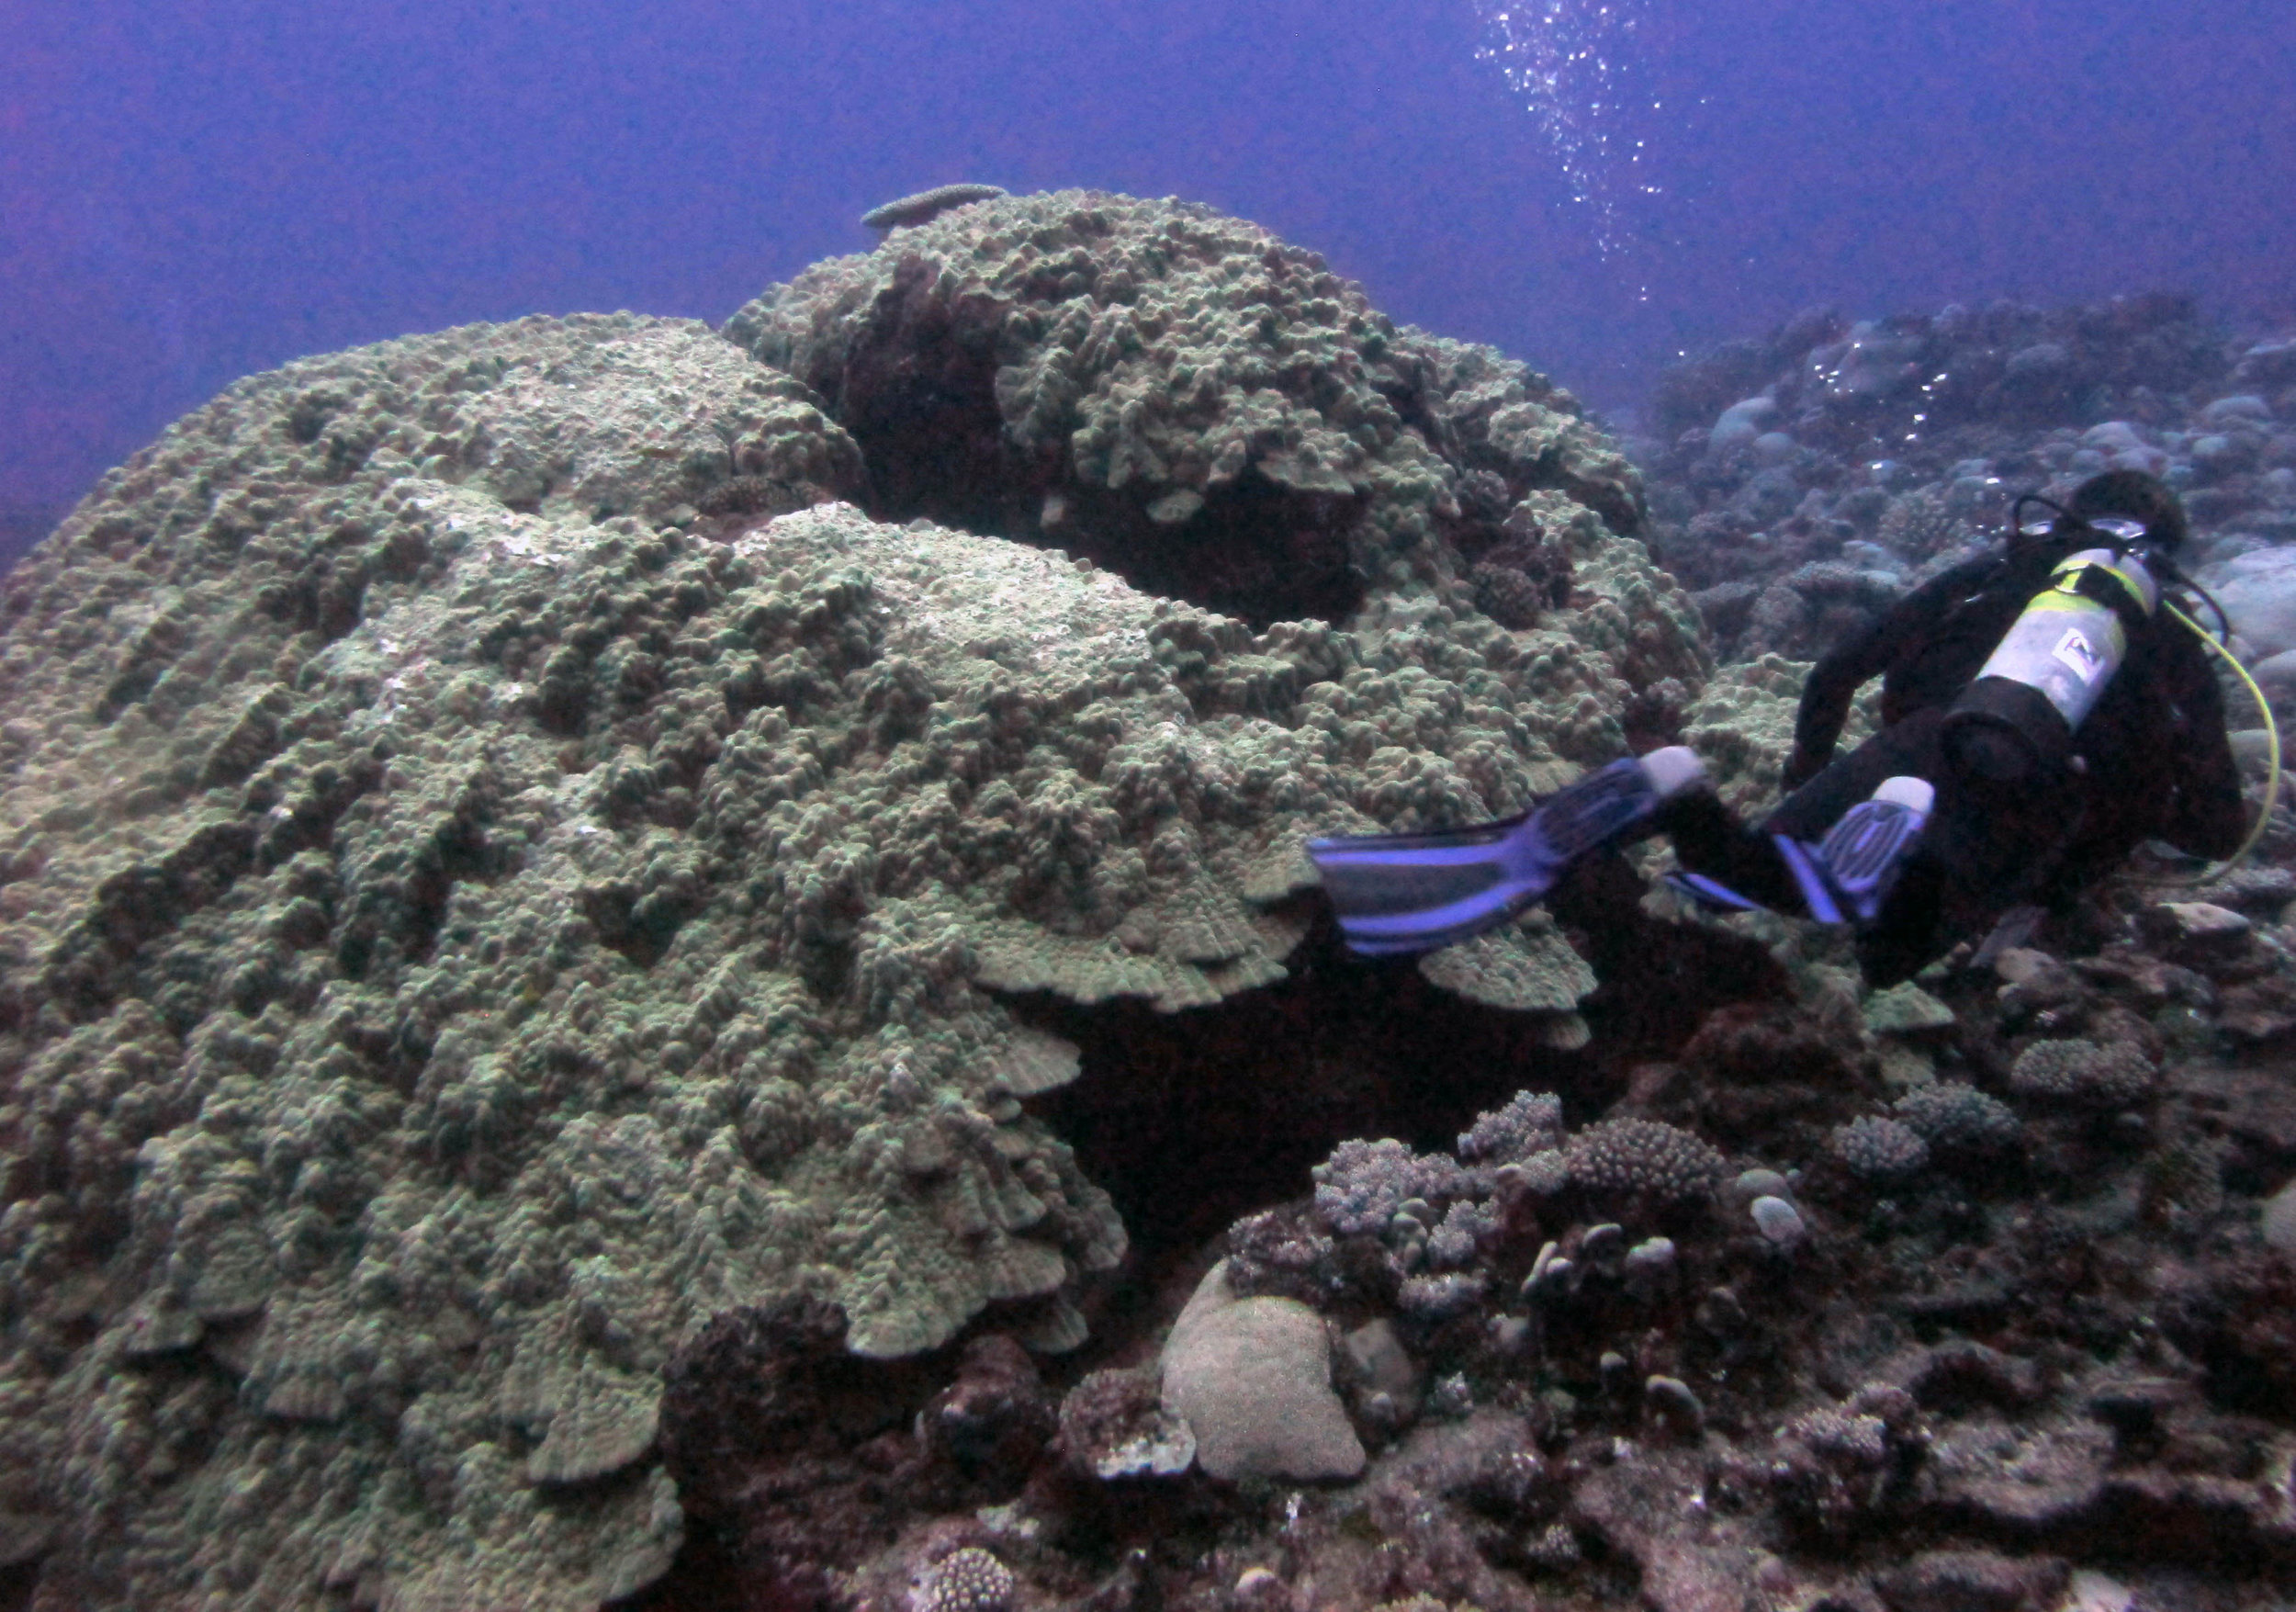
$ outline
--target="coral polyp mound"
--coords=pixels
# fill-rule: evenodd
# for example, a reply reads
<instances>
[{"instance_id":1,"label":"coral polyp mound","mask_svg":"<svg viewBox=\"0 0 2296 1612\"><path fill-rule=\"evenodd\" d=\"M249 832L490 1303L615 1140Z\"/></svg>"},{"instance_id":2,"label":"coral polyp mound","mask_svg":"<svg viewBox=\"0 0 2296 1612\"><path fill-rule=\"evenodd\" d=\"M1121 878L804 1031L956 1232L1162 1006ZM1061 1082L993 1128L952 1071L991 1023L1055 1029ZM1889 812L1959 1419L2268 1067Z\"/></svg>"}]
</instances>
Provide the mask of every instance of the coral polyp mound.
<instances>
[{"instance_id":1,"label":"coral polyp mound","mask_svg":"<svg viewBox=\"0 0 2296 1612\"><path fill-rule=\"evenodd\" d=\"M1565 1152L1565 1163L1572 1183L1593 1195L1615 1201L1662 1206L1694 1201L1718 1186L1723 1170L1723 1158L1696 1136L1662 1122L1625 1118L1602 1122L1578 1136Z\"/></svg>"},{"instance_id":2,"label":"coral polyp mound","mask_svg":"<svg viewBox=\"0 0 2296 1612\"><path fill-rule=\"evenodd\" d=\"M1629 536L1633 479L1562 395L1495 355L1393 329L1306 254L1201 209L1075 196L983 201L896 231L878 255L822 268L737 324L749 347L818 377L796 379L697 324L613 316L473 327L310 360L238 384L110 476L0 592L0 1557L35 1559L57 1603L591 1606L644 1587L680 1549L685 1509L659 1459L664 1365L717 1313L818 1303L837 1315L835 1351L890 1358L937 1349L981 1316L1041 1352L1072 1349L1128 1240L1111 1203L1027 1100L1078 1077L1077 1046L1019 1019L1015 1006L1203 1008L1279 981L1309 920L1307 834L1464 822L1519 809L1694 695L1705 662L1684 600ZM1582 1043L1592 972L1556 924L1537 919L1493 936L1441 980Z\"/></svg>"},{"instance_id":3,"label":"coral polyp mound","mask_svg":"<svg viewBox=\"0 0 2296 1612\"><path fill-rule=\"evenodd\" d=\"M981 201L901 231L872 254L824 263L741 310L728 335L820 391L870 456L874 494L894 513L919 513L1092 556L1145 586L1255 621L1349 614L1373 592L1436 569L1456 575L1490 555L1518 581L1488 576L1483 586L1512 614L1536 614L1541 592L1568 593L1568 557L1538 541L1583 505L1626 535L1639 523L1640 488L1626 461L1559 388L1497 354L1393 325L1318 256L1198 205L1070 191ZM1515 520L1508 519L1535 492L1562 493Z\"/></svg>"}]
</instances>

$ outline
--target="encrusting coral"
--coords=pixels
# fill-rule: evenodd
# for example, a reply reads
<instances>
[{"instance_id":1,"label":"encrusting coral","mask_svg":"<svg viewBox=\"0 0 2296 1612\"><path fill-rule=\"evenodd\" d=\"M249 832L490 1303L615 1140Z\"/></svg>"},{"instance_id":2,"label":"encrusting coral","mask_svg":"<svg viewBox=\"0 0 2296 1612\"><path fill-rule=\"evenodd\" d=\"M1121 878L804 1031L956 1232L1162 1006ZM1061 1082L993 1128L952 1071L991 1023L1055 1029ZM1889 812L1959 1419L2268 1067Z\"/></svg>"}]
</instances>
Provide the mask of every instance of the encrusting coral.
<instances>
[{"instance_id":1,"label":"encrusting coral","mask_svg":"<svg viewBox=\"0 0 2296 1612\"><path fill-rule=\"evenodd\" d=\"M1277 980L1304 926L1305 834L1490 817L1623 750L1638 700L1693 693L1706 665L1688 604L1630 537L1634 479L1564 396L1496 355L1392 328L1305 254L1199 209L1076 195L985 201L896 231L875 257L825 267L734 326L752 349L839 368L833 387L790 378L698 325L616 315L469 328L307 361L239 383L110 476L0 592L0 1123L8 1166L0 1237L0 1509L49 1552L45 1580L83 1606L295 1603L334 1589L400 1606L588 1607L642 1587L678 1550L682 1509L657 1455L664 1361L715 1312L798 1295L835 1301L860 1354L929 1350L992 1305L1013 1335L1056 1351L1086 1336L1076 1298L1126 1247L1113 1207L1024 1100L1075 1077L1075 1048L1016 1019L1011 993L1187 1009ZM984 383L992 446L961 463L887 378L984 305L935 259L984 229L1011 245L1010 362ZM1593 975L1551 922L1493 936L1453 988L1532 1009L1569 1044ZM1570 589L1519 631L1478 612L1469 563L1527 524ZM1347 582L1236 549L1210 601L1156 596L1157 566L1284 523Z\"/></svg>"},{"instance_id":2,"label":"encrusting coral","mask_svg":"<svg viewBox=\"0 0 2296 1612\"><path fill-rule=\"evenodd\" d=\"M1615 1203L1660 1208L1694 1201L1717 1188L1724 1173L1724 1158L1699 1137L1664 1122L1629 1118L1604 1121L1577 1134L1564 1151L1565 1165L1571 1183L1597 1199Z\"/></svg>"},{"instance_id":3,"label":"encrusting coral","mask_svg":"<svg viewBox=\"0 0 2296 1612\"><path fill-rule=\"evenodd\" d=\"M1834 1129L1830 1137L1831 1150L1852 1175L1868 1181L1885 1181L1913 1175L1928 1166L1930 1155L1927 1140L1911 1125L1898 1119L1864 1115Z\"/></svg>"},{"instance_id":4,"label":"encrusting coral","mask_svg":"<svg viewBox=\"0 0 2296 1612\"><path fill-rule=\"evenodd\" d=\"M912 1605L920 1612L1007 1612L1015 1586L1013 1575L989 1550L969 1545L950 1554L931 1569Z\"/></svg>"},{"instance_id":5,"label":"encrusting coral","mask_svg":"<svg viewBox=\"0 0 2296 1612\"><path fill-rule=\"evenodd\" d=\"M2020 1052L2009 1072L2009 1088L2016 1095L2035 1100L2096 1108L2122 1108L2141 1100L2155 1086L2155 1073L2152 1063L2139 1048L2125 1042L2099 1043L2083 1038L2037 1041Z\"/></svg>"}]
</instances>

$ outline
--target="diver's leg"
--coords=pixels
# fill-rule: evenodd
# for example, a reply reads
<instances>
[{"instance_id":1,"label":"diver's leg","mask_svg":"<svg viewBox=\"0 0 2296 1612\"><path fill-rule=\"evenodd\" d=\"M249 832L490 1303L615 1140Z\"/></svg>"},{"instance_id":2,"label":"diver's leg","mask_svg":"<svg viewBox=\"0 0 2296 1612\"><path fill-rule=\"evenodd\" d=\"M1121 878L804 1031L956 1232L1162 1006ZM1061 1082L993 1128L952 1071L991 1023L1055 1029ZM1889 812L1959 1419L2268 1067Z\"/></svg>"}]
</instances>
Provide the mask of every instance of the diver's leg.
<instances>
[{"instance_id":1,"label":"diver's leg","mask_svg":"<svg viewBox=\"0 0 2296 1612\"><path fill-rule=\"evenodd\" d=\"M1684 876L1681 882L1693 895L1714 905L1760 907L1789 916L1806 916L1806 907L1799 884L1772 837L1749 827L1708 788L1686 791L1666 801L1652 819L1652 828L1667 835Z\"/></svg>"},{"instance_id":2,"label":"diver's leg","mask_svg":"<svg viewBox=\"0 0 2296 1612\"><path fill-rule=\"evenodd\" d=\"M1782 914L1834 922L1858 918L1855 899L1880 870L1863 869L1848 907L1815 849L1838 827L1845 830L1845 862L1851 840L1870 851L1874 838L1867 817L1891 817L1905 788L1877 805L1874 798L1892 779L1919 778L1935 767L1937 715L1921 714L1883 731L1828 766L1782 803L1758 828L1747 826L1708 790L1687 791L1667 801L1652 822L1670 836L1683 874L1677 882L1699 897L1718 905L1759 906Z\"/></svg>"},{"instance_id":3,"label":"diver's leg","mask_svg":"<svg viewBox=\"0 0 2296 1612\"><path fill-rule=\"evenodd\" d=\"M1936 709L1921 711L1885 728L1829 763L1778 806L1761 827L1764 834L1782 834L1810 844L1818 843L1854 806L1870 799L1889 778L1906 776L1923 779L1942 790L1946 787L1938 735L1945 712Z\"/></svg>"},{"instance_id":4,"label":"diver's leg","mask_svg":"<svg viewBox=\"0 0 2296 1612\"><path fill-rule=\"evenodd\" d=\"M1939 737L1945 713L1930 709L1889 727L1834 762L1782 803L1761 828L1802 844L1824 844L1829 835L1861 826L1846 820L1894 778L1926 780L1935 789L1918 835L1894 848L1897 859L1878 888L1879 899L1858 926L1857 951L1868 983L1880 988L1907 979L1962 940L1983 935L2005 908L2030 896L2036 875L2054 864L2062 840L2080 813L2077 796L2037 780L2013 788L1960 777L1945 765Z\"/></svg>"}]
</instances>

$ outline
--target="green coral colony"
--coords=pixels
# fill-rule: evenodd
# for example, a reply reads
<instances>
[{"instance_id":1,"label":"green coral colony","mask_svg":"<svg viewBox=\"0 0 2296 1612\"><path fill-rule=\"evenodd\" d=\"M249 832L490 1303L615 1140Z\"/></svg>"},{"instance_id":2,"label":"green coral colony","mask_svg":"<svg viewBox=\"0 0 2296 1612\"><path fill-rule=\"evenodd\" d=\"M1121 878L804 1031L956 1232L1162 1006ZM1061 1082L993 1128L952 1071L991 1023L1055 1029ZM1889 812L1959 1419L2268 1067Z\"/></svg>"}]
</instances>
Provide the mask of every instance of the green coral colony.
<instances>
[{"instance_id":1,"label":"green coral colony","mask_svg":"<svg viewBox=\"0 0 2296 1612\"><path fill-rule=\"evenodd\" d=\"M758 299L725 327L615 314L468 327L299 362L236 384L106 479L0 594L0 1035L9 1191L0 1224L0 1550L101 1606L286 1605L338 1593L398 1607L591 1607L654 1580L681 1544L680 1504L653 1451L663 1359L715 1310L803 1291L837 1301L861 1353L894 1357L940 1346L981 1313L1046 1351L1083 1341L1076 1295L1126 1250L1112 1203L1021 1099L1074 1077L1077 1049L1015 1020L1012 992L1187 1009L1278 980L1305 923L1305 836L1489 817L1616 755L1652 701L1738 744L1788 696L1756 679L1701 716L1708 660L1688 601L1635 539L1637 478L1567 394L1495 352L1393 325L1315 256L1200 207L1075 192L954 203ZM1593 970L1537 918L1429 964L1444 987L1531 1014L1572 1045ZM1475 558L1503 542L1537 545L1565 581L1503 625L1476 607Z\"/></svg>"}]
</instances>

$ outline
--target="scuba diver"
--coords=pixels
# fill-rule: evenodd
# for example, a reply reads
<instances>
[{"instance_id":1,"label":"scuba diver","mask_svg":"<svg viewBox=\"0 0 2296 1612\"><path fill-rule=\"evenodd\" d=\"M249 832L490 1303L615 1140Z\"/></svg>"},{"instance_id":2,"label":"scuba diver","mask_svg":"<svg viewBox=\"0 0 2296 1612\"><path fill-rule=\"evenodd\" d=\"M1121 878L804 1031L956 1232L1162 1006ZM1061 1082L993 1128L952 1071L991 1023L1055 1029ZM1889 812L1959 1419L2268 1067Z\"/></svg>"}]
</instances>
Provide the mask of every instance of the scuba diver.
<instances>
[{"instance_id":1,"label":"scuba diver","mask_svg":"<svg viewBox=\"0 0 2296 1612\"><path fill-rule=\"evenodd\" d=\"M2161 588L2189 584L2174 564L2189 527L2174 493L2153 476L2122 469L2087 479L2061 508L2033 493L2014 502L2006 546L1940 574L1816 664L1799 701L1785 800L1752 829L1718 800L1694 752L1677 745L1602 766L1516 817L1452 832L1311 840L1309 845L1350 948L1367 956L1420 952L1463 941L1509 920L1587 855L1663 831L1680 865L1669 881L1709 907L1753 908L1853 926L1858 958L1871 986L1895 985L2020 907L2058 910L2151 837L2200 858L2236 857L2254 840L2208 651L2239 667ZM1857 689L1882 676L1880 731L1839 760L1832 752ZM2028 526L2021 517L2036 505L2054 517Z\"/></svg>"}]
</instances>

